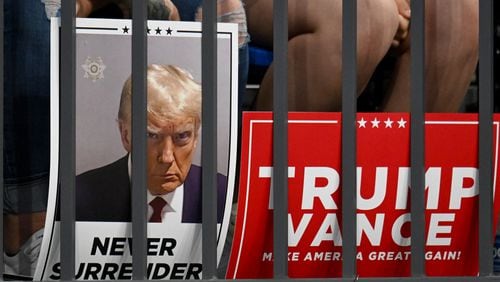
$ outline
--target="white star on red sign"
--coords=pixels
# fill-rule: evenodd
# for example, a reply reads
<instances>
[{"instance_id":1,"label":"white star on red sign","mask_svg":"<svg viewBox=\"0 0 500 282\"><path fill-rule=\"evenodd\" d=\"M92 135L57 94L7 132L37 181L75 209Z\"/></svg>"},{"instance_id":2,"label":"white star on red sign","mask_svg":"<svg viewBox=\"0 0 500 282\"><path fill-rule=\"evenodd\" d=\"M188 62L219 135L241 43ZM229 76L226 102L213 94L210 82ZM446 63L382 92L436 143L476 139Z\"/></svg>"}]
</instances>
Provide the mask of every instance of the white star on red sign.
<instances>
[{"instance_id":1,"label":"white star on red sign","mask_svg":"<svg viewBox=\"0 0 500 282\"><path fill-rule=\"evenodd\" d=\"M385 125L385 128L392 128L393 121L389 118L386 118L388 119L384 121Z\"/></svg>"},{"instance_id":2,"label":"white star on red sign","mask_svg":"<svg viewBox=\"0 0 500 282\"><path fill-rule=\"evenodd\" d=\"M376 117L375 119L371 121L372 125L372 128L379 128L379 124L380 122Z\"/></svg>"},{"instance_id":3,"label":"white star on red sign","mask_svg":"<svg viewBox=\"0 0 500 282\"><path fill-rule=\"evenodd\" d=\"M360 118L362 119L358 121L359 127L360 128L366 128L366 124L367 122L368 121L364 120L364 118Z\"/></svg>"},{"instance_id":4,"label":"white star on red sign","mask_svg":"<svg viewBox=\"0 0 500 282\"><path fill-rule=\"evenodd\" d=\"M398 122L397 120L398 126L398 128L405 128L405 126L407 122L408 121L405 121L402 117Z\"/></svg>"}]
</instances>

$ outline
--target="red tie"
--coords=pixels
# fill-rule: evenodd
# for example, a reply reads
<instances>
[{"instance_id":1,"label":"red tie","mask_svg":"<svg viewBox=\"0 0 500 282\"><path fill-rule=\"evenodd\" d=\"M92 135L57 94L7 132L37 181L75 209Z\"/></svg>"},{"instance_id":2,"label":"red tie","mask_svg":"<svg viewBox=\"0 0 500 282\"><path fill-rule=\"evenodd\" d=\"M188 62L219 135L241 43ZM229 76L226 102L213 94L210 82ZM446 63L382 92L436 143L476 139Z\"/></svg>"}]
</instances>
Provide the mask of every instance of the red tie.
<instances>
[{"instance_id":1,"label":"red tie","mask_svg":"<svg viewBox=\"0 0 500 282\"><path fill-rule=\"evenodd\" d=\"M159 197L155 197L149 204L153 209L153 213L149 220L149 222L161 222L162 211L165 206L167 203L163 198Z\"/></svg>"}]
</instances>

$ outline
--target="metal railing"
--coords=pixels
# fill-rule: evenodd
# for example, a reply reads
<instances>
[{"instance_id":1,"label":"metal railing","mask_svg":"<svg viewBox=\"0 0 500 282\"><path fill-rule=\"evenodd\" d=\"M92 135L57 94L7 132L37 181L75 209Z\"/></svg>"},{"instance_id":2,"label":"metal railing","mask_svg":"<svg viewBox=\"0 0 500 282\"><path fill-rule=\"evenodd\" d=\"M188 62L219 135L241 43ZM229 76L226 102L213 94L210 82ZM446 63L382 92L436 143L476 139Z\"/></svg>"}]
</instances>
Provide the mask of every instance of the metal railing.
<instances>
[{"instance_id":1,"label":"metal railing","mask_svg":"<svg viewBox=\"0 0 500 282\"><path fill-rule=\"evenodd\" d=\"M425 277L424 242L425 219L424 214L424 92L425 87L424 70L424 0L412 0L411 5L412 14L411 35L411 83L411 213L412 223L411 270L412 278L356 278L356 236L345 236L343 242L343 277L320 280L339 281L473 281L488 281L499 279L493 274L492 249L492 156L493 68L493 0L479 0L480 37L479 60L479 184L482 186L479 201L479 277ZM75 0L63 0L62 5L61 56L61 101L61 136L60 169L61 196L61 280L73 281L75 276L75 55ZM216 163L217 159L216 138L216 87L216 0L203 0L202 45L202 87L204 95L203 104L203 123L204 133L202 146L203 184L203 280L218 281L216 269ZM288 281L287 250L287 223L287 155L287 42L287 16L288 0L274 0L274 165L274 278L258 281ZM356 75L356 0L342 0L343 4L342 105L342 182L345 187L356 187L356 130L355 125L357 84ZM146 95L133 95L133 132L132 187L145 187L146 181L146 133ZM133 246L133 281L146 281L146 256L145 189L133 189L132 235L135 239ZM147 33L135 32L132 38L132 72L134 92L146 92ZM342 228L343 234L356 234L356 189L343 189ZM146 1L133 0L133 30L146 30ZM3 9L0 9L0 45L3 46ZM0 135L3 135L3 99L0 100L2 112L0 116ZM0 72L0 93L3 98L3 67ZM0 168L0 179L3 183L3 161ZM0 193L0 206L3 206L3 193ZM3 256L0 256L0 269L3 269ZM310 281L314 279L293 279L297 281ZM0 62L3 66L3 47ZM0 226L4 226L1 218ZM0 0L1 8L4 1Z\"/></svg>"}]
</instances>

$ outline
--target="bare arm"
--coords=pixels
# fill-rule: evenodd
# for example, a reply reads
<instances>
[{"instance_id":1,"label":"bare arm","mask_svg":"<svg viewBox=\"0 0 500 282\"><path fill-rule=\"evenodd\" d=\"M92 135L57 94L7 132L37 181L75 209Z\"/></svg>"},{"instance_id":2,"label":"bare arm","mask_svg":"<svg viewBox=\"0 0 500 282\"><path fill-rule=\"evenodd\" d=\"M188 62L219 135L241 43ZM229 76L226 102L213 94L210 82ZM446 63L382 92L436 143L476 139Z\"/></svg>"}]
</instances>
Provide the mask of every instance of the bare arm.
<instances>
[{"instance_id":1,"label":"bare arm","mask_svg":"<svg viewBox=\"0 0 500 282\"><path fill-rule=\"evenodd\" d=\"M217 14L219 22L228 22L235 23L239 25L239 44L242 45L247 39L247 24L245 12L241 0L217 0ZM195 21L202 21L202 6L200 6L197 11L195 15Z\"/></svg>"},{"instance_id":2,"label":"bare arm","mask_svg":"<svg viewBox=\"0 0 500 282\"><path fill-rule=\"evenodd\" d=\"M399 22L398 29L394 37L394 39L392 45L393 47L397 47L408 37L409 31L409 27L411 15L410 8L410 0L395 0L395 2L397 6L399 15L398 16Z\"/></svg>"},{"instance_id":3,"label":"bare arm","mask_svg":"<svg viewBox=\"0 0 500 282\"><path fill-rule=\"evenodd\" d=\"M169 0L148 0L148 18L152 20L181 20L177 9L173 3Z\"/></svg>"}]
</instances>

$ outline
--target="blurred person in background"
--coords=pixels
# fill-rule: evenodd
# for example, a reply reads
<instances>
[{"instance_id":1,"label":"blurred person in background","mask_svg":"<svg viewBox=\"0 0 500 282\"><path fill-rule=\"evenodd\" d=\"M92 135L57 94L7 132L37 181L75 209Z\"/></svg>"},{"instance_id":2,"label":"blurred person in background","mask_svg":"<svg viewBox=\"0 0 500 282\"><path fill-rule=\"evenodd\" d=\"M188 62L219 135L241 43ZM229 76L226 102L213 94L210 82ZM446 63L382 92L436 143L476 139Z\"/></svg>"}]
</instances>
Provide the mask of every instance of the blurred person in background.
<instances>
[{"instance_id":1,"label":"blurred person in background","mask_svg":"<svg viewBox=\"0 0 500 282\"><path fill-rule=\"evenodd\" d=\"M288 91L289 111L339 111L341 106L342 70L342 0L318 0L312 1L288 0ZM453 112L458 110L474 73L478 59L478 0L425 0L425 52L426 110L430 112ZM411 36L409 28L411 20L410 0L358 0L357 5L357 69L358 95L366 87L378 65L387 58L394 62L391 66L389 82L384 92L376 95L384 95L380 110L385 111L410 111L410 40ZM273 1L263 0L245 0L249 29L253 43L271 49L272 47L272 21ZM257 110L270 110L272 106L272 65L264 76L257 99Z\"/></svg>"}]
</instances>

